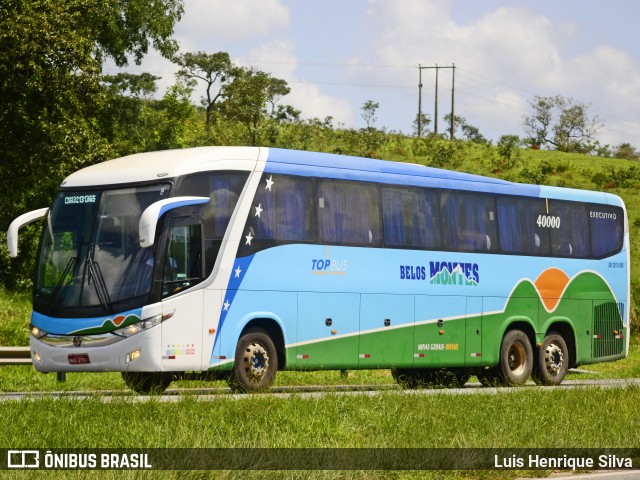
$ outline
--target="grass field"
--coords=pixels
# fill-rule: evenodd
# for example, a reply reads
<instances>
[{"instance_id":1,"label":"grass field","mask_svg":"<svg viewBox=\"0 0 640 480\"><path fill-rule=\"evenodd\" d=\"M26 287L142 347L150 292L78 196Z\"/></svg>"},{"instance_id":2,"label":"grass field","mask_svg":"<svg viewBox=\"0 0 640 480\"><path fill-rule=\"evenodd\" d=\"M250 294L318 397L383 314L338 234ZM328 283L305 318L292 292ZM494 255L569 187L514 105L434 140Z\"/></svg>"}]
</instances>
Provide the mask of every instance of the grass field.
<instances>
[{"instance_id":1,"label":"grass field","mask_svg":"<svg viewBox=\"0 0 640 480\"><path fill-rule=\"evenodd\" d=\"M332 396L320 398L279 398L255 396L240 400L222 399L212 402L200 402L194 397L186 396L176 403L164 403L154 400L138 403L125 398L104 403L99 396L87 400L51 399L0 403L0 417L8 420L0 433L0 448L169 448L173 447L208 448L222 447L259 448L415 448L420 447L443 448L495 447L516 448L640 448L640 418L637 414L640 388L630 387L610 390L589 389L578 392L553 389L534 391L524 388L496 395L460 396L439 395L419 396L388 392L374 397ZM465 477L470 478L514 478L524 473L514 472L449 472L434 474L433 478ZM359 478L429 478L422 472L360 472ZM311 477L332 478L339 472L315 472ZM246 472L227 472L229 478L247 477ZM271 478L272 473L252 472L248 477L263 476ZM282 472L278 476L292 478L294 472Z\"/></svg>"}]
</instances>

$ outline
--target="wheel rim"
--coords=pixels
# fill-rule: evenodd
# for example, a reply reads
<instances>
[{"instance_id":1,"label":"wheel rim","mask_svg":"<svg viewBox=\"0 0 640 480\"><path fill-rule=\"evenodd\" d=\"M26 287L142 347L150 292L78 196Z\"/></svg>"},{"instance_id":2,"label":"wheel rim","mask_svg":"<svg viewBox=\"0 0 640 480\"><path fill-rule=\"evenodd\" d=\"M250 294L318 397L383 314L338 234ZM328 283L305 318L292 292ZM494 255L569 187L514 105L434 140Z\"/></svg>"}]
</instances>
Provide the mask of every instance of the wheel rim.
<instances>
[{"instance_id":1,"label":"wheel rim","mask_svg":"<svg viewBox=\"0 0 640 480\"><path fill-rule=\"evenodd\" d=\"M524 346L519 343L514 343L509 347L508 356L508 364L510 371L516 375L520 375L525 371L526 367L526 352Z\"/></svg>"},{"instance_id":2,"label":"wheel rim","mask_svg":"<svg viewBox=\"0 0 640 480\"><path fill-rule=\"evenodd\" d=\"M550 374L554 376L558 374L561 370L563 366L564 361L564 357L562 349L558 345L554 344L549 344L545 350L544 360L546 369Z\"/></svg>"},{"instance_id":3,"label":"wheel rim","mask_svg":"<svg viewBox=\"0 0 640 480\"><path fill-rule=\"evenodd\" d=\"M245 350L244 357L244 366L248 379L253 381L259 383L266 374L269 367L269 356L265 348L260 343L250 343Z\"/></svg>"}]
</instances>

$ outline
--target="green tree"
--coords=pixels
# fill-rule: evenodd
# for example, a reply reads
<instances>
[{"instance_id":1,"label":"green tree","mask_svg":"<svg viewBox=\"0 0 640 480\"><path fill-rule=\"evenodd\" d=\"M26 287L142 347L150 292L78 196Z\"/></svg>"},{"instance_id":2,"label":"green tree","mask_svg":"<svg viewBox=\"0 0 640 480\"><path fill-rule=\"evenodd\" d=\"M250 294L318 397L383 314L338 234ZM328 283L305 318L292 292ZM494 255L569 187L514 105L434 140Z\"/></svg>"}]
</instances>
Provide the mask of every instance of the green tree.
<instances>
[{"instance_id":1,"label":"green tree","mask_svg":"<svg viewBox=\"0 0 640 480\"><path fill-rule=\"evenodd\" d=\"M202 103L206 111L205 123L207 130L210 129L213 112L219 101L223 99L225 95L225 88L233 79L236 73L241 71L237 67L233 67L229 54L225 52L220 52L209 54L201 51L194 53L185 53L174 58L174 62L181 66L178 76L188 79L196 79L204 82L206 86L206 97L202 97Z\"/></svg>"},{"instance_id":2,"label":"green tree","mask_svg":"<svg viewBox=\"0 0 640 480\"><path fill-rule=\"evenodd\" d=\"M147 73L138 75L126 73L118 73L120 74L103 76L103 83L106 87L104 105L100 112L99 126L102 137L108 141L115 154L120 156L147 150L153 150L153 136L155 111L152 105L158 103L150 98L157 89L156 82L159 78Z\"/></svg>"},{"instance_id":3,"label":"green tree","mask_svg":"<svg viewBox=\"0 0 640 480\"><path fill-rule=\"evenodd\" d=\"M423 113L419 114L417 113L414 120L412 125L413 129L413 136L418 137L426 131L426 127L431 123L431 119L427 114ZM421 118L418 116L421 115Z\"/></svg>"},{"instance_id":4,"label":"green tree","mask_svg":"<svg viewBox=\"0 0 640 480\"><path fill-rule=\"evenodd\" d=\"M377 121L377 117L375 117L376 112L380 105L372 100L366 100L361 107L361 116L365 121L367 130L373 129L373 124Z\"/></svg>"},{"instance_id":5,"label":"green tree","mask_svg":"<svg viewBox=\"0 0 640 480\"><path fill-rule=\"evenodd\" d=\"M0 174L9 188L0 189L0 231L5 231L10 221L18 214L50 203L55 190L65 176L80 167L101 161L111 156L113 151L103 135L108 116L103 115L109 96L108 88L101 80L102 61L111 57L117 65L125 65L130 54L138 62L152 45L165 55L174 54L176 45L171 36L174 24L182 15L182 2L178 0L77 0L65 2L57 0L3 0L0 4L0 128ZM19 262L10 262L2 255L0 268L2 279L11 286L29 270ZM24 237L22 252L33 251L33 238Z\"/></svg>"},{"instance_id":6,"label":"green tree","mask_svg":"<svg viewBox=\"0 0 640 480\"><path fill-rule=\"evenodd\" d=\"M469 123L466 118L458 115L453 115L454 123L454 133L460 130L463 138L468 141L475 143L484 144L488 143L488 141L481 133L479 128ZM443 117L447 125L451 125L451 112ZM448 128L446 132L450 133L450 128Z\"/></svg>"},{"instance_id":7,"label":"green tree","mask_svg":"<svg viewBox=\"0 0 640 480\"><path fill-rule=\"evenodd\" d=\"M539 145L550 144L557 150L567 152L579 152L586 153L591 151L594 147L598 132L604 126L604 122L596 115L591 117L588 110L591 105L558 95L546 97L535 96L530 104L534 114L523 117L523 126L526 133L530 135L530 142Z\"/></svg>"},{"instance_id":8,"label":"green tree","mask_svg":"<svg viewBox=\"0 0 640 480\"><path fill-rule=\"evenodd\" d=\"M232 82L228 84L225 90L225 98L220 107L223 114L228 120L239 122L245 128L247 135L247 142L252 145L258 145L261 140L262 129L268 117L267 105L274 106L276 101L289 91L285 81L272 77L270 74L252 69L245 69L237 72Z\"/></svg>"},{"instance_id":9,"label":"green tree","mask_svg":"<svg viewBox=\"0 0 640 480\"><path fill-rule=\"evenodd\" d=\"M614 154L615 158L618 158L632 160L640 160L640 155L636 149L628 142L624 142L617 146Z\"/></svg>"}]
</instances>

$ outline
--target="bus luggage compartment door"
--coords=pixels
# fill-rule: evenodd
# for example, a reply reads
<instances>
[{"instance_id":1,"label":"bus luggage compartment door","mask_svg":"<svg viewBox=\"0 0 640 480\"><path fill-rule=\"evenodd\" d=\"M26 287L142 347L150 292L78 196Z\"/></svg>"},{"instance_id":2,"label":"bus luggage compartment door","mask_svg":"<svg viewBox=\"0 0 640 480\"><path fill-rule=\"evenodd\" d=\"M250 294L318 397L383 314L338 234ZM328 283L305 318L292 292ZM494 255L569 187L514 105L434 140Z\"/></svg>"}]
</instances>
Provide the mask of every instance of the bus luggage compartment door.
<instances>
[{"instance_id":1,"label":"bus luggage compartment door","mask_svg":"<svg viewBox=\"0 0 640 480\"><path fill-rule=\"evenodd\" d=\"M465 365L465 334L466 296L442 296L416 295L415 300L415 322L413 351L414 357L414 367L419 368L442 367L456 367Z\"/></svg>"},{"instance_id":2,"label":"bus luggage compartment door","mask_svg":"<svg viewBox=\"0 0 640 480\"><path fill-rule=\"evenodd\" d=\"M359 368L386 368L395 367L404 368L413 366L414 306L414 295L361 294L359 356Z\"/></svg>"},{"instance_id":3,"label":"bus luggage compartment door","mask_svg":"<svg viewBox=\"0 0 640 480\"><path fill-rule=\"evenodd\" d=\"M307 367L311 369L337 369L358 368L358 345L360 302L360 295L349 293L314 293L300 292L298 296L298 344L296 348L296 363L301 370Z\"/></svg>"}]
</instances>

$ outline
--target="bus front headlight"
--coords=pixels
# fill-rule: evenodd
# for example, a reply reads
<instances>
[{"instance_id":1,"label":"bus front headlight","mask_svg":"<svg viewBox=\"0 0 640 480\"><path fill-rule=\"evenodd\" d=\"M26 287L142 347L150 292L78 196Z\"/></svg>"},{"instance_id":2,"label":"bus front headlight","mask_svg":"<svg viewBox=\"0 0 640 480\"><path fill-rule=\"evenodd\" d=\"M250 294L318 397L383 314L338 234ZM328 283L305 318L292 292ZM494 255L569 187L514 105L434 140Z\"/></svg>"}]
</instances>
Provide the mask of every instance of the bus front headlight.
<instances>
[{"instance_id":1,"label":"bus front headlight","mask_svg":"<svg viewBox=\"0 0 640 480\"><path fill-rule=\"evenodd\" d=\"M126 337L130 337L141 332L149 329L162 323L162 321L166 320L167 316L161 314L140 321L136 323L114 331L114 334Z\"/></svg>"},{"instance_id":2,"label":"bus front headlight","mask_svg":"<svg viewBox=\"0 0 640 480\"><path fill-rule=\"evenodd\" d=\"M31 325L31 331L30 329L31 336L32 336L37 339L39 339L47 335L47 332L33 325Z\"/></svg>"}]
</instances>

